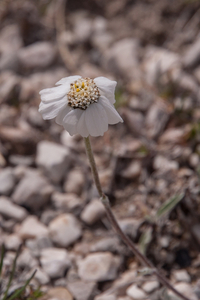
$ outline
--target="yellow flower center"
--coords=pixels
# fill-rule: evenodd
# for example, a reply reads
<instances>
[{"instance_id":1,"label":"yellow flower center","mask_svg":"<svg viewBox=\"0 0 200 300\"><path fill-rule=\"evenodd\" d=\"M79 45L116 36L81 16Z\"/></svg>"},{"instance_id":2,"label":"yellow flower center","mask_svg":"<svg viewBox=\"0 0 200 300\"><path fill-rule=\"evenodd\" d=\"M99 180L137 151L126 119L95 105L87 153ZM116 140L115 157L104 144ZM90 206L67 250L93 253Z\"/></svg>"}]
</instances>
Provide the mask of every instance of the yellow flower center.
<instances>
[{"instance_id":1,"label":"yellow flower center","mask_svg":"<svg viewBox=\"0 0 200 300\"><path fill-rule=\"evenodd\" d=\"M68 94L67 93L68 101L68 105L73 108L75 109L77 108L85 110L91 104L97 102L100 96L100 92L98 88L93 79L87 78L81 78L70 84L70 90Z\"/></svg>"}]
</instances>

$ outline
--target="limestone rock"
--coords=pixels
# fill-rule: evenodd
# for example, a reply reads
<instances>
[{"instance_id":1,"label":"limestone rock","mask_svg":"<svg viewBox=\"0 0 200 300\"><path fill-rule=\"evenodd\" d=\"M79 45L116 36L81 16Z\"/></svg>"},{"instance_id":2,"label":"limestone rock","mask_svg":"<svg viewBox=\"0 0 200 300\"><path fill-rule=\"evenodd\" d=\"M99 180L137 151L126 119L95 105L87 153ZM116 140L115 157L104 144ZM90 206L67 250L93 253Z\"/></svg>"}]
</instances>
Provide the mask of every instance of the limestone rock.
<instances>
[{"instance_id":1,"label":"limestone rock","mask_svg":"<svg viewBox=\"0 0 200 300\"><path fill-rule=\"evenodd\" d=\"M13 189L15 185L15 177L13 173L13 169L8 167L0 171L0 194L9 196L13 190Z\"/></svg>"},{"instance_id":2,"label":"limestone rock","mask_svg":"<svg viewBox=\"0 0 200 300\"><path fill-rule=\"evenodd\" d=\"M67 286L68 290L69 290L76 300L87 300L91 298L94 293L94 292L96 288L96 283L94 282L74 281L76 282L67 282Z\"/></svg>"},{"instance_id":3,"label":"limestone rock","mask_svg":"<svg viewBox=\"0 0 200 300\"><path fill-rule=\"evenodd\" d=\"M82 231L80 226L78 222L75 217L71 214L62 214L60 215L50 222L49 227L50 236L53 242L58 245L62 247L66 247L70 245L74 242L82 235Z\"/></svg>"},{"instance_id":4,"label":"limestone rock","mask_svg":"<svg viewBox=\"0 0 200 300\"><path fill-rule=\"evenodd\" d=\"M55 287L53 288L52 288L46 293L44 297L41 298L41 300L73 300L73 298L69 291L66 288L62 287Z\"/></svg>"},{"instance_id":5,"label":"limestone rock","mask_svg":"<svg viewBox=\"0 0 200 300\"><path fill-rule=\"evenodd\" d=\"M51 193L53 192L53 188L50 184L45 177L36 172L37 173L27 173L18 184L12 196L13 199L15 203L22 205L31 209L34 210L40 209L42 207L49 201Z\"/></svg>"},{"instance_id":6,"label":"limestone rock","mask_svg":"<svg viewBox=\"0 0 200 300\"><path fill-rule=\"evenodd\" d=\"M142 286L142 289L147 293L151 293L158 288L159 288L160 285L158 281L156 280L151 280L153 281L149 281L145 282Z\"/></svg>"},{"instance_id":7,"label":"limestone rock","mask_svg":"<svg viewBox=\"0 0 200 300\"><path fill-rule=\"evenodd\" d=\"M139 288L138 289L137 285L133 284L127 289L126 294L132 298L133 299L137 300L141 299L145 299L146 298L146 294Z\"/></svg>"},{"instance_id":8,"label":"limestone rock","mask_svg":"<svg viewBox=\"0 0 200 300\"><path fill-rule=\"evenodd\" d=\"M177 270L173 272L173 277L174 277L176 281L183 282L190 282L191 280L191 279L187 271L185 270Z\"/></svg>"},{"instance_id":9,"label":"limestone rock","mask_svg":"<svg viewBox=\"0 0 200 300\"><path fill-rule=\"evenodd\" d=\"M6 217L8 218L12 218L18 221L20 221L24 220L27 215L27 213L25 209L17 205L13 204L9 198L3 196L1 197L0 198L0 213Z\"/></svg>"},{"instance_id":10,"label":"limestone rock","mask_svg":"<svg viewBox=\"0 0 200 300\"><path fill-rule=\"evenodd\" d=\"M54 46L51 43L47 42L37 42L19 50L18 55L18 56L20 67L26 70L41 69L47 68L49 66L53 63L56 57L56 50Z\"/></svg>"},{"instance_id":11,"label":"limestone rock","mask_svg":"<svg viewBox=\"0 0 200 300\"><path fill-rule=\"evenodd\" d=\"M65 271L70 267L70 262L68 254L66 250L64 249L51 248L41 249L41 255L40 260L43 270L47 273L50 278L56 278L64 276Z\"/></svg>"},{"instance_id":12,"label":"limestone rock","mask_svg":"<svg viewBox=\"0 0 200 300\"><path fill-rule=\"evenodd\" d=\"M187 297L191 300L198 300L198 298L194 292L191 285L187 283L183 282L179 283L178 283L174 285L175 290L176 289L181 293ZM178 298L171 290L169 291L168 289L168 293L167 291L170 300L179 300L179 296Z\"/></svg>"},{"instance_id":13,"label":"limestone rock","mask_svg":"<svg viewBox=\"0 0 200 300\"><path fill-rule=\"evenodd\" d=\"M184 56L183 57L183 62L184 66L189 68L192 67L196 66L200 61L200 38L199 38L190 46L189 46Z\"/></svg>"},{"instance_id":14,"label":"limestone rock","mask_svg":"<svg viewBox=\"0 0 200 300\"><path fill-rule=\"evenodd\" d=\"M7 236L6 236L4 240L4 243L7 250L14 250L16 251L22 243L22 241L18 235L16 234L11 234Z\"/></svg>"},{"instance_id":15,"label":"limestone rock","mask_svg":"<svg viewBox=\"0 0 200 300\"><path fill-rule=\"evenodd\" d=\"M98 199L94 199L86 206L81 214L81 218L86 224L91 225L93 224L102 218L105 214L105 209L102 203Z\"/></svg>"},{"instance_id":16,"label":"limestone rock","mask_svg":"<svg viewBox=\"0 0 200 300\"><path fill-rule=\"evenodd\" d=\"M73 170L68 173L68 174L67 178L65 182L64 187L65 192L70 193L74 193L78 195L80 195L82 193L85 181L84 177L81 171L82 170L76 169Z\"/></svg>"},{"instance_id":17,"label":"limestone rock","mask_svg":"<svg viewBox=\"0 0 200 300\"><path fill-rule=\"evenodd\" d=\"M42 141L38 143L37 150L36 162L38 166L42 168L53 182L57 183L60 182L69 167L70 161L70 156L69 152L66 148L61 145L52 142L46 141Z\"/></svg>"},{"instance_id":18,"label":"limestone rock","mask_svg":"<svg viewBox=\"0 0 200 300\"><path fill-rule=\"evenodd\" d=\"M107 280L111 280L115 279L117 275L117 271L119 267L120 263L119 257L114 257L111 253L107 252L102 253L98 253L90 254L85 258L82 260L78 262L78 273L81 279L85 280L86 281L98 281L98 282Z\"/></svg>"},{"instance_id":19,"label":"limestone rock","mask_svg":"<svg viewBox=\"0 0 200 300\"><path fill-rule=\"evenodd\" d=\"M48 234L48 228L40 222L36 216L30 216L25 219L25 220L21 225L21 226L18 232L19 236L23 239L34 238L36 238L49 235Z\"/></svg>"}]
</instances>

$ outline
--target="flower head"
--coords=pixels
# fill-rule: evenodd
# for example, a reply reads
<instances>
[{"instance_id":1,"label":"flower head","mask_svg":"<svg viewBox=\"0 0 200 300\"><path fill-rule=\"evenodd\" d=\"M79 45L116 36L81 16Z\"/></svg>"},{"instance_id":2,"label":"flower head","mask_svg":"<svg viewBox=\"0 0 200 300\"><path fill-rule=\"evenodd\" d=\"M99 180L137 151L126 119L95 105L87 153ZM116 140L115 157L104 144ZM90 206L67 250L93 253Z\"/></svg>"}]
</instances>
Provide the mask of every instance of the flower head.
<instances>
[{"instance_id":1,"label":"flower head","mask_svg":"<svg viewBox=\"0 0 200 300\"><path fill-rule=\"evenodd\" d=\"M45 120L55 118L56 123L63 126L69 133L71 136L78 133L85 138L89 135L94 136L102 136L108 128L108 124L115 124L123 121L114 107L115 100L114 91L117 83L104 77L98 77L94 79L87 78L83 78L80 76L70 76L60 80L56 83L57 87L46 89L40 91L41 99L39 110Z\"/></svg>"}]
</instances>

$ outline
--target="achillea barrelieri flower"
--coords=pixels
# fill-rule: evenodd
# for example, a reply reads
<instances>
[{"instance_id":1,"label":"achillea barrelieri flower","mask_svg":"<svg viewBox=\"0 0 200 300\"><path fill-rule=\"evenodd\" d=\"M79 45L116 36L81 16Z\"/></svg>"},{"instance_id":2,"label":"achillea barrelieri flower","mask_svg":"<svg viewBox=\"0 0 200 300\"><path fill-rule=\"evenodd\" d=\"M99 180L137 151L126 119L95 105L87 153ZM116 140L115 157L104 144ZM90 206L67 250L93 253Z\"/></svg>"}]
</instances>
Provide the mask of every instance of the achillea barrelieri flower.
<instances>
[{"instance_id":1,"label":"achillea barrelieri flower","mask_svg":"<svg viewBox=\"0 0 200 300\"><path fill-rule=\"evenodd\" d=\"M116 81L112 81L104 77L98 77L94 79L87 78L83 78L80 76L70 76L60 80L55 84L59 86L40 91L41 99L39 110L45 120L51 119L55 118L56 123L63 126L68 131L70 135L79 134L83 137L94 136L102 136L108 129L108 124L115 124L123 121L122 119L114 107L115 99L114 93L116 85Z\"/></svg>"}]
</instances>

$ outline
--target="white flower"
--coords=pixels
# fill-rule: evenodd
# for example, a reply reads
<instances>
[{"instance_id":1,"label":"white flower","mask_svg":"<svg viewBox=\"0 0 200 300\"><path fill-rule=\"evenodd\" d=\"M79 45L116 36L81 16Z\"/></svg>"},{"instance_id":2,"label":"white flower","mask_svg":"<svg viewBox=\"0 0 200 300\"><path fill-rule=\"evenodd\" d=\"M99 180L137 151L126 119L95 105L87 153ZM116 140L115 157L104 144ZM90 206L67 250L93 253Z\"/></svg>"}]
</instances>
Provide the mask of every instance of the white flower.
<instances>
[{"instance_id":1,"label":"white flower","mask_svg":"<svg viewBox=\"0 0 200 300\"><path fill-rule=\"evenodd\" d=\"M108 124L115 124L123 121L114 107L115 99L114 92L117 83L104 77L98 77L94 79L87 78L83 78L80 76L70 76L60 80L55 84L59 86L40 91L41 99L39 110L45 120L55 118L56 123L63 126L69 133L71 136L78 133L85 138L89 135L94 136L102 136L108 129Z\"/></svg>"}]
</instances>

